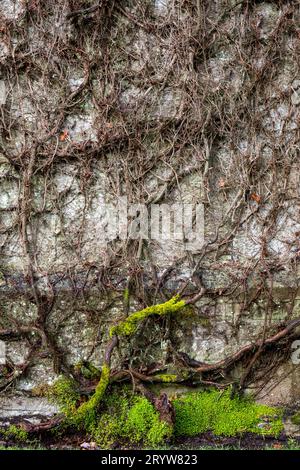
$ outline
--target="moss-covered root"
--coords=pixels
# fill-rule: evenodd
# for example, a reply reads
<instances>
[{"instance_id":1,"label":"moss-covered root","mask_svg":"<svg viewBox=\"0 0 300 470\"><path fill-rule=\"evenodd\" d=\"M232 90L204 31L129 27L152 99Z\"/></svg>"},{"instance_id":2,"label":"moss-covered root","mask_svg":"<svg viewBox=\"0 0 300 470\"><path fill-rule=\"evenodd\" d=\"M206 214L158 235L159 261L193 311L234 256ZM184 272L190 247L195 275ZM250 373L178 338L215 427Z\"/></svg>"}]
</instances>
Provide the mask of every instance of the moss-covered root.
<instances>
[{"instance_id":1,"label":"moss-covered root","mask_svg":"<svg viewBox=\"0 0 300 470\"><path fill-rule=\"evenodd\" d=\"M77 410L75 414L75 421L79 427L83 426L88 429L93 426L96 420L97 415L97 411L106 391L110 381L110 370L111 356L115 347L117 346L118 342L117 336L113 336L113 338L107 344L104 356L104 361L101 372L101 376L94 393L90 399L86 402L81 405Z\"/></svg>"},{"instance_id":2,"label":"moss-covered root","mask_svg":"<svg viewBox=\"0 0 300 470\"><path fill-rule=\"evenodd\" d=\"M75 420L78 425L83 426L87 428L95 422L97 410L104 396L106 390L109 384L110 376L110 367L105 363L102 368L101 377L95 390L95 392L89 400L81 405L76 411Z\"/></svg>"},{"instance_id":3,"label":"moss-covered root","mask_svg":"<svg viewBox=\"0 0 300 470\"><path fill-rule=\"evenodd\" d=\"M174 313L182 309L185 305L185 300L179 300L179 296L177 295L172 298L166 302L156 305L151 306L139 311L135 312L128 316L125 320L121 322L117 325L111 328L110 332L110 336L116 335L123 336L130 336L137 330L138 324L148 317L154 315L163 316L167 314Z\"/></svg>"}]
</instances>

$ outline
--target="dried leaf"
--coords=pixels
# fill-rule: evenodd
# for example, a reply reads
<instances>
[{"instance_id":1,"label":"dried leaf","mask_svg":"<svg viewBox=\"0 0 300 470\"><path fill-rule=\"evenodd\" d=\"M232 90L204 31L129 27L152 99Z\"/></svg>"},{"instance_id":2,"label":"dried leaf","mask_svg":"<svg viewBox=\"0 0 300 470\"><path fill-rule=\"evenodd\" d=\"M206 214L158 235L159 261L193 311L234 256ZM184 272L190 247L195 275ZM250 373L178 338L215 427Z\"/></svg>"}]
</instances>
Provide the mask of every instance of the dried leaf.
<instances>
[{"instance_id":1,"label":"dried leaf","mask_svg":"<svg viewBox=\"0 0 300 470\"><path fill-rule=\"evenodd\" d=\"M68 132L69 131L65 130L60 134L59 139L61 142L64 142L68 136Z\"/></svg>"},{"instance_id":2,"label":"dried leaf","mask_svg":"<svg viewBox=\"0 0 300 470\"><path fill-rule=\"evenodd\" d=\"M250 197L251 199L252 200L259 204L261 201L261 197L256 193L251 193Z\"/></svg>"}]
</instances>

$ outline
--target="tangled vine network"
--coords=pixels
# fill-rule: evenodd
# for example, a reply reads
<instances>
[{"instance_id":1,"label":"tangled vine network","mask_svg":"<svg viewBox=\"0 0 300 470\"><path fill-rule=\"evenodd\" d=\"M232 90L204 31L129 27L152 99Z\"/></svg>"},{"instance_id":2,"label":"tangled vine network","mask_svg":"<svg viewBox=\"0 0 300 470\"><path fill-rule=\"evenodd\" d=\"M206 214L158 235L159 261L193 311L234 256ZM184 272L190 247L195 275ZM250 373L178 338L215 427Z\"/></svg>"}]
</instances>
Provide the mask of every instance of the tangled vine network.
<instances>
[{"instance_id":1,"label":"tangled vine network","mask_svg":"<svg viewBox=\"0 0 300 470\"><path fill-rule=\"evenodd\" d=\"M257 383L259 389L287 358L300 321L297 316L299 241L299 108L300 6L297 0L268 2L265 15L258 0L174 0L161 12L158 2L147 0L26 0L18 2L3 2L0 18L0 80L5 83L6 99L0 106L1 144L1 191L10 191L10 205L1 211L0 239L1 253L1 295L27 299L35 313L31 320L24 321L9 311L2 312L0 320L0 339L14 341L23 338L28 346L27 357L21 365L8 360L0 382L1 389L6 390L27 373L38 358L52 357L56 373L75 374L58 339L61 325L72 315L74 301L96 329L109 312L115 312L109 321L116 326L96 338L91 354L102 344L98 363L110 371L99 381L103 392L110 381L130 381L156 405L164 419L171 420L170 404L165 396L156 399L146 387L146 383L165 382L166 370L173 369L168 380L190 384L207 384L222 388L232 384L238 392ZM113 240L105 250L91 245L90 234L97 240L97 231L91 214L95 214L102 178L109 202L126 195L130 203L168 203L190 195L188 202L203 203L205 216L205 241L202 248L193 252L178 248L166 262L164 250L153 240ZM216 363L199 362L178 347L181 313L214 321L213 312L221 298L228 303L238 303L239 311L230 327L237 336L243 320L263 311L263 321L253 339ZM150 347L154 344L167 344L166 360L153 362ZM67 309L54 310L62 292L71 292ZM95 400L99 386L78 377L83 389L91 391ZM52 233L51 244L45 242L47 230ZM90 292L100 301L90 305ZM63 187L57 181L72 181Z\"/></svg>"}]
</instances>

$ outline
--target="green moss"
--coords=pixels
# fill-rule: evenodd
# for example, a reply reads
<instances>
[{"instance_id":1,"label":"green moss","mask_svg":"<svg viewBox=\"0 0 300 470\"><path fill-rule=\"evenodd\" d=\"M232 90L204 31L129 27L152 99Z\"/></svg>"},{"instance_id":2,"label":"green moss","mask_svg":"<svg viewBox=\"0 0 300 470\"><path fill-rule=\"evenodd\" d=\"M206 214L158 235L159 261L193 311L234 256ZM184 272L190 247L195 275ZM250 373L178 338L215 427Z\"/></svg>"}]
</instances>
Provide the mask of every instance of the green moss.
<instances>
[{"instance_id":1,"label":"green moss","mask_svg":"<svg viewBox=\"0 0 300 470\"><path fill-rule=\"evenodd\" d=\"M153 406L146 398L133 396L130 388L124 387L109 394L104 394L109 380L109 368L103 367L101 379L94 394L91 399L76 409L76 405L78 402L78 394L74 388L74 383L68 379L60 379L56 383L52 392L59 404L66 417L66 426L74 426L83 430L102 448L109 448L116 442L121 440L135 444L140 444L148 446L155 446L164 441L172 435L172 428L160 420L158 413Z\"/></svg>"},{"instance_id":2,"label":"green moss","mask_svg":"<svg viewBox=\"0 0 300 470\"><path fill-rule=\"evenodd\" d=\"M172 383L177 381L178 380L178 376L174 374L157 374L153 377L156 379L164 383Z\"/></svg>"},{"instance_id":3,"label":"green moss","mask_svg":"<svg viewBox=\"0 0 300 470\"><path fill-rule=\"evenodd\" d=\"M19 426L14 425L10 425L7 429L1 431L1 433L5 438L20 442L23 442L28 440L28 433L24 429Z\"/></svg>"},{"instance_id":4,"label":"green moss","mask_svg":"<svg viewBox=\"0 0 300 470\"><path fill-rule=\"evenodd\" d=\"M67 419L72 419L76 411L76 407L80 399L80 395L77 390L77 385L75 381L69 378L62 376L49 388L48 394L48 398L59 406L61 410L65 415Z\"/></svg>"},{"instance_id":5,"label":"green moss","mask_svg":"<svg viewBox=\"0 0 300 470\"><path fill-rule=\"evenodd\" d=\"M155 447L160 445L172 436L173 430L175 436L194 436L209 431L216 435L233 436L248 432L265 436L269 435L278 436L283 428L281 410L256 403L249 398L231 398L231 389L221 392L215 390L189 393L172 400L175 411L175 424L174 429L161 420L153 405L144 397L133 396L130 388L113 386L110 394L105 393L109 382L110 370L105 365L102 370L102 375L94 395L86 402L76 408L79 398L76 389L70 380L62 379L55 386L59 402L66 416L68 423L86 431L89 436L102 448L108 448L117 442L123 441L132 444ZM172 381L175 375L169 374L162 374L167 382Z\"/></svg>"},{"instance_id":6,"label":"green moss","mask_svg":"<svg viewBox=\"0 0 300 470\"><path fill-rule=\"evenodd\" d=\"M235 398L231 399L231 391L229 389L222 393L215 390L197 393L188 394L180 398L174 399L174 405L176 416L175 430L175 435L180 436L192 436L200 434L207 431L211 431L216 435L232 436L248 432L255 433L261 435L271 435L275 436L279 435L283 428L281 416L281 412L265 405L258 404L248 399Z\"/></svg>"},{"instance_id":7,"label":"green moss","mask_svg":"<svg viewBox=\"0 0 300 470\"><path fill-rule=\"evenodd\" d=\"M195 309L193 305L185 305L183 310L182 313L182 317L187 319L194 318L195 316Z\"/></svg>"},{"instance_id":8,"label":"green moss","mask_svg":"<svg viewBox=\"0 0 300 470\"><path fill-rule=\"evenodd\" d=\"M75 365L75 371L87 379L96 379L100 377L102 372L91 363L87 361L81 361Z\"/></svg>"},{"instance_id":9,"label":"green moss","mask_svg":"<svg viewBox=\"0 0 300 470\"><path fill-rule=\"evenodd\" d=\"M48 396L49 392L49 391L51 388L51 386L49 384L45 383L46 384L41 384L37 385L31 389L31 395L34 396L39 397Z\"/></svg>"},{"instance_id":10,"label":"green moss","mask_svg":"<svg viewBox=\"0 0 300 470\"><path fill-rule=\"evenodd\" d=\"M132 397L132 395L123 391L122 393L114 393L105 400L103 412L99 418L98 425L92 432L93 438L102 448L109 448L115 443L121 441L128 442L132 444L138 444L155 447L164 442L172 433L172 428L165 423L161 421L157 412L149 401L143 397Z\"/></svg>"},{"instance_id":11,"label":"green moss","mask_svg":"<svg viewBox=\"0 0 300 470\"><path fill-rule=\"evenodd\" d=\"M103 398L109 383L110 375L110 368L104 363L101 373L101 377L93 395L88 401L84 403L78 408L74 414L74 419L76 424L80 427L84 427L88 429L93 427L97 418L97 414L98 408Z\"/></svg>"},{"instance_id":12,"label":"green moss","mask_svg":"<svg viewBox=\"0 0 300 470\"><path fill-rule=\"evenodd\" d=\"M99 415L97 424L92 431L93 439L103 448L110 448L115 442L119 440L123 432L123 428L132 399L132 395L125 385L121 390L115 391L108 395L106 395L102 403L101 412Z\"/></svg>"},{"instance_id":13,"label":"green moss","mask_svg":"<svg viewBox=\"0 0 300 470\"><path fill-rule=\"evenodd\" d=\"M123 294L123 299L126 305L127 303L128 305L130 294L130 292L128 288L125 288Z\"/></svg>"},{"instance_id":14,"label":"green moss","mask_svg":"<svg viewBox=\"0 0 300 470\"><path fill-rule=\"evenodd\" d=\"M172 435L172 428L164 422L160 420L158 413L147 399L143 397L137 397L133 405L129 410L123 433L130 441L135 443L142 442L147 445L156 446Z\"/></svg>"},{"instance_id":15,"label":"green moss","mask_svg":"<svg viewBox=\"0 0 300 470\"><path fill-rule=\"evenodd\" d=\"M146 318L153 315L164 316L164 315L176 312L182 309L185 305L185 300L179 300L179 296L177 295L166 302L156 305L151 306L137 312L135 312L128 316L125 320L121 322L117 325L111 328L110 332L110 336L116 334L120 336L130 336L136 331L138 324Z\"/></svg>"},{"instance_id":16,"label":"green moss","mask_svg":"<svg viewBox=\"0 0 300 470\"><path fill-rule=\"evenodd\" d=\"M104 364L101 373L101 377L94 393L88 401L83 403L78 408L77 406L80 401L80 395L77 389L77 385L75 381L68 378L62 377L55 382L49 394L49 398L53 401L58 404L62 412L66 417L66 422L70 425L74 425L78 428L90 431L94 428L97 423L98 417L98 408L104 396L109 383L110 373L110 368Z\"/></svg>"},{"instance_id":17,"label":"green moss","mask_svg":"<svg viewBox=\"0 0 300 470\"><path fill-rule=\"evenodd\" d=\"M291 422L296 425L300 425L300 412L298 412L294 414L291 418Z\"/></svg>"},{"instance_id":18,"label":"green moss","mask_svg":"<svg viewBox=\"0 0 300 470\"><path fill-rule=\"evenodd\" d=\"M209 318L204 317L200 317L198 321L200 325L204 327L205 328L209 328L211 326L211 322Z\"/></svg>"}]
</instances>

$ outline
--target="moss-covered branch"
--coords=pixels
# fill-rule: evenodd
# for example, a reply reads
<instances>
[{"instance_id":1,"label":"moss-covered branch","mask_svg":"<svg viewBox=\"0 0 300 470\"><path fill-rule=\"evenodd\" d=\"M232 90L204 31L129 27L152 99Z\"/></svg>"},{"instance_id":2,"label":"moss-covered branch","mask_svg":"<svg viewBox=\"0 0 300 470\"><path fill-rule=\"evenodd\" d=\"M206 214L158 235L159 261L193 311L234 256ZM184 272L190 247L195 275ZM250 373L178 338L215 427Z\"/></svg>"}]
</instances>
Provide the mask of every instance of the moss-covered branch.
<instances>
[{"instance_id":1,"label":"moss-covered branch","mask_svg":"<svg viewBox=\"0 0 300 470\"><path fill-rule=\"evenodd\" d=\"M110 376L110 368L107 364L103 364L102 370L101 377L95 390L95 392L89 400L81 405L76 411L74 418L76 423L80 425L84 425L87 427L95 421L96 415L97 410L105 394L107 388L109 384Z\"/></svg>"},{"instance_id":2,"label":"moss-covered branch","mask_svg":"<svg viewBox=\"0 0 300 470\"><path fill-rule=\"evenodd\" d=\"M185 300L179 300L179 296L177 295L166 302L148 307L140 311L130 314L128 318L112 328L111 327L110 334L111 338L106 347L100 379L93 394L88 401L80 405L77 409L72 405L71 409L72 421L78 426L88 429L95 423L97 416L97 412L102 401L105 395L106 390L110 382L111 374L110 364L112 354L118 343L118 336L130 336L136 331L138 324L148 317L154 315L162 316L179 311L186 305ZM165 375L161 375L158 381L165 382L169 382L176 381L177 376L173 375L169 376Z\"/></svg>"},{"instance_id":3,"label":"moss-covered branch","mask_svg":"<svg viewBox=\"0 0 300 470\"><path fill-rule=\"evenodd\" d=\"M151 306L139 311L135 312L128 316L125 320L121 322L117 325L111 328L110 332L110 336L116 335L123 336L131 336L136 330L139 324L145 319L150 316L154 315L163 316L169 314L174 313L182 309L186 304L184 300L180 300L178 294L169 300L163 303Z\"/></svg>"},{"instance_id":4,"label":"moss-covered branch","mask_svg":"<svg viewBox=\"0 0 300 470\"><path fill-rule=\"evenodd\" d=\"M109 342L106 347L104 357L104 361L101 372L101 376L94 393L88 401L80 405L80 406L74 413L74 419L75 423L79 426L84 426L87 428L96 421L97 411L102 400L104 396L110 381L110 368L111 358L114 348L118 345L118 340L115 335Z\"/></svg>"}]
</instances>

